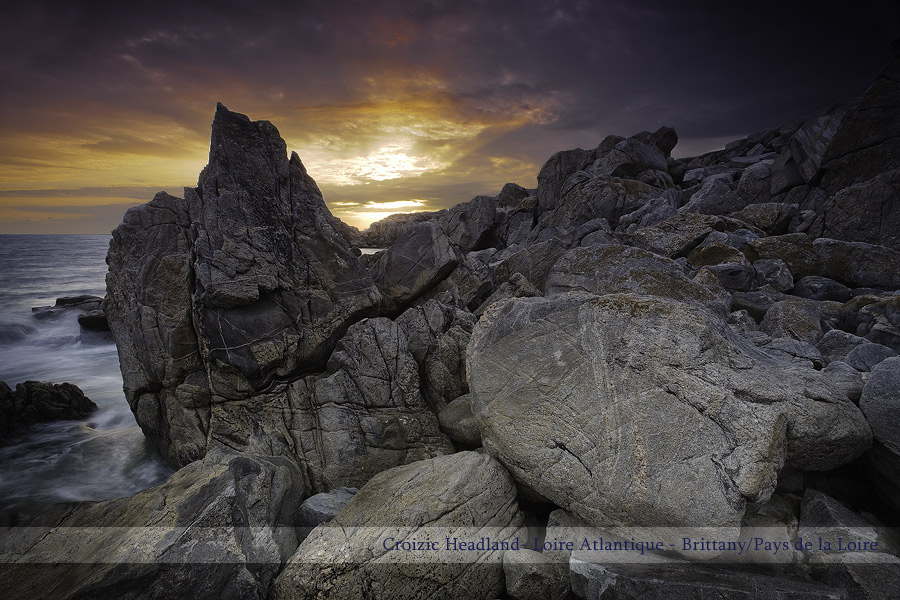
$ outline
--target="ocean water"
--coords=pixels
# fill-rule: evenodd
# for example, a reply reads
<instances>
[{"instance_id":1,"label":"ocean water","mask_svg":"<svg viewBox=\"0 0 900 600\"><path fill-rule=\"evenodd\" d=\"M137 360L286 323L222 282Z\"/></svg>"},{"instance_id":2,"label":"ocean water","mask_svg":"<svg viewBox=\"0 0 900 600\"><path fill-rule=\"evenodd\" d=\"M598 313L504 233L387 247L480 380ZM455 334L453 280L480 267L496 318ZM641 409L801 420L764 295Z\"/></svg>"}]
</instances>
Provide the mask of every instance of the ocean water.
<instances>
[{"instance_id":1,"label":"ocean water","mask_svg":"<svg viewBox=\"0 0 900 600\"><path fill-rule=\"evenodd\" d=\"M0 235L0 379L12 387L27 380L74 383L100 407L85 421L68 421L37 425L0 448L0 525L14 525L51 503L63 501L101 500L131 495L143 489L164 482L173 472L165 466L142 434L125 400L115 344L109 334L83 331L77 321L78 311L71 310L54 320L35 319L31 308L53 305L59 296L105 295L106 254L110 237L85 235Z\"/></svg>"}]
</instances>

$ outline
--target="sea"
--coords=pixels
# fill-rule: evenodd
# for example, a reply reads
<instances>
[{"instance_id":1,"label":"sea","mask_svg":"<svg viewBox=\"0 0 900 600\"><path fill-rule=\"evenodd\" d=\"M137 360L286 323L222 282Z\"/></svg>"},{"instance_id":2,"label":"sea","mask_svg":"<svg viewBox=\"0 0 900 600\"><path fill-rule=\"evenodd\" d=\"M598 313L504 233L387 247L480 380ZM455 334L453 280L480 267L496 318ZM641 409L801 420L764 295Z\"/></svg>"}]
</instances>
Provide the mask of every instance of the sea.
<instances>
[{"instance_id":1,"label":"sea","mask_svg":"<svg viewBox=\"0 0 900 600\"><path fill-rule=\"evenodd\" d=\"M110 334L83 331L77 321L78 311L69 310L56 319L42 320L34 317L33 307L52 306L59 297L85 295L105 296L106 256L110 235L0 235L0 379L14 389L16 384L29 380L76 384L99 408L87 420L55 422L33 426L0 448L0 527L19 524L53 502L92 501L128 496L167 480L172 474L140 430L125 399L115 344Z\"/></svg>"}]
</instances>

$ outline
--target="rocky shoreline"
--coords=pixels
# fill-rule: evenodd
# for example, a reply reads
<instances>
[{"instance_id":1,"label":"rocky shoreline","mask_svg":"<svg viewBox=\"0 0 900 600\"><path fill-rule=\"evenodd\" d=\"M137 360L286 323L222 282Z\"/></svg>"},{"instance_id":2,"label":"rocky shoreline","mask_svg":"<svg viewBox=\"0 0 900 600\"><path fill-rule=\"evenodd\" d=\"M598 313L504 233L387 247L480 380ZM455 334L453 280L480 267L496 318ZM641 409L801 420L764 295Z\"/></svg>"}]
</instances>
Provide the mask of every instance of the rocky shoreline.
<instances>
[{"instance_id":1,"label":"rocky shoreline","mask_svg":"<svg viewBox=\"0 0 900 600\"><path fill-rule=\"evenodd\" d=\"M117 342L126 397L144 433L177 472L167 483L124 499L54 506L4 535L2 587L9 598L439 598L892 598L900 587L900 433L895 418L900 404L900 56L896 54L864 97L729 144L724 150L685 160L670 156L678 138L673 128L604 139L596 149L558 152L540 170L537 190L508 183L496 197L481 196L440 213L394 216L361 233L332 217L315 182L272 124L216 107L208 164L183 199L161 192L149 203L129 210L113 235L103 313ZM359 256L359 246L386 247L381 253Z\"/></svg>"}]
</instances>

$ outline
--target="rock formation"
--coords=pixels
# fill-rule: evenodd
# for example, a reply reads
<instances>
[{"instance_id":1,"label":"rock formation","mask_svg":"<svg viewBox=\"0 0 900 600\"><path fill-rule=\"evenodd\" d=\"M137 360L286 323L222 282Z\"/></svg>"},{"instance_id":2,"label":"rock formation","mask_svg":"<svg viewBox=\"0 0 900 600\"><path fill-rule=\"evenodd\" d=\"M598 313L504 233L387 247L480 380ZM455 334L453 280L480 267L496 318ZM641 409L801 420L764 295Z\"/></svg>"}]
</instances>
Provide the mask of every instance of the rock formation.
<instances>
[{"instance_id":1,"label":"rock formation","mask_svg":"<svg viewBox=\"0 0 900 600\"><path fill-rule=\"evenodd\" d=\"M678 136L671 128L603 139L596 148L559 151L539 171L535 190L513 184L445 211L392 216L361 234L334 219L296 153L290 156L273 125L217 107L208 165L182 199L164 193L127 213L111 242L105 311L117 342L127 398L143 431L178 471L168 483L130 498L53 509L34 522L49 530L15 532L3 553L5 585L17 597L99 598L110 592L228 597L339 598L632 597L891 598L900 579L900 559L888 525L897 524L900 459L895 422L900 344L900 248L896 240L900 58L896 55L864 97L731 143L721 150L690 158L671 157ZM760 537L785 552L661 547L642 552L566 547L566 536L594 536L621 544L664 526L700 529L732 548ZM390 548L388 541L422 541L435 528L493 537L500 545L450 559ZM102 565L64 565L47 591L31 558L77 563L80 555L102 551L111 559ZM66 525L160 526L149 539L123 531L69 540ZM836 542L833 533L858 531L864 552L805 547L804 534ZM387 248L376 256L356 258L352 244ZM214 570L196 566L202 558L228 565Z\"/></svg>"}]
</instances>

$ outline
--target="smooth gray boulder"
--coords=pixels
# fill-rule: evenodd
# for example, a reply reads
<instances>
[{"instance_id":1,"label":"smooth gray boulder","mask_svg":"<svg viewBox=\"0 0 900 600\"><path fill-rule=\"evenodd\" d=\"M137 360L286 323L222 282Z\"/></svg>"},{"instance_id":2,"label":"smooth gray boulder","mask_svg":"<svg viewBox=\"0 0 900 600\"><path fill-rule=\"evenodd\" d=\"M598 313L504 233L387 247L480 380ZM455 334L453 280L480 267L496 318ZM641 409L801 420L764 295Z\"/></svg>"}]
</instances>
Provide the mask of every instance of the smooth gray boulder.
<instances>
[{"instance_id":1,"label":"smooth gray boulder","mask_svg":"<svg viewBox=\"0 0 900 600\"><path fill-rule=\"evenodd\" d=\"M298 526L311 530L321 524L332 520L346 505L359 490L356 488L342 486L328 492L322 492L309 497L300 505L298 515Z\"/></svg>"},{"instance_id":2,"label":"smooth gray boulder","mask_svg":"<svg viewBox=\"0 0 900 600\"><path fill-rule=\"evenodd\" d=\"M494 230L497 222L497 211L495 198L488 196L478 196L471 201L454 206L441 221L441 225L449 238L464 253L474 250L480 250L492 246Z\"/></svg>"},{"instance_id":3,"label":"smooth gray boulder","mask_svg":"<svg viewBox=\"0 0 900 600\"><path fill-rule=\"evenodd\" d=\"M465 551L446 550L446 535L476 542L485 535L498 544L514 540L524 519L516 501L516 488L510 476L497 461L486 455L473 452L462 452L391 469L372 478L331 522L315 529L290 559L274 585L274 597L278 600L339 598L408 599L431 597L485 599L497 597L504 590L503 550L488 549ZM437 548L394 549L399 542L436 542Z\"/></svg>"},{"instance_id":4,"label":"smooth gray boulder","mask_svg":"<svg viewBox=\"0 0 900 600\"><path fill-rule=\"evenodd\" d=\"M441 430L445 432L449 438L466 446L477 447L481 446L481 434L472 411L470 394L466 394L452 401L438 413Z\"/></svg>"},{"instance_id":5,"label":"smooth gray boulder","mask_svg":"<svg viewBox=\"0 0 900 600\"><path fill-rule=\"evenodd\" d=\"M207 598L213 589L218 599L264 599L283 563L294 553L298 543L294 526L298 507L307 490L305 477L293 462L284 458L243 455L218 450L176 472L168 482L130 497L104 501L61 504L47 509L25 527L19 527L4 535L1 583L6 597L50 600L76 598Z\"/></svg>"},{"instance_id":6,"label":"smooth gray boulder","mask_svg":"<svg viewBox=\"0 0 900 600\"><path fill-rule=\"evenodd\" d=\"M843 360L848 364L859 371L864 372L872 371L875 367L885 359L897 356L897 352L890 348L881 344L873 343L862 344L852 349Z\"/></svg>"},{"instance_id":7,"label":"smooth gray boulder","mask_svg":"<svg viewBox=\"0 0 900 600\"><path fill-rule=\"evenodd\" d=\"M858 404L864 387L865 383L862 373L844 362L839 360L828 362L828 365L823 369L823 373L829 376L833 384L844 392L851 401Z\"/></svg>"},{"instance_id":8,"label":"smooth gray boulder","mask_svg":"<svg viewBox=\"0 0 900 600\"><path fill-rule=\"evenodd\" d=\"M871 433L860 411L818 372L787 366L731 331L726 323L697 305L656 297L619 294L600 296L572 293L550 297L508 300L489 309L476 326L468 351L470 386L484 448L506 465L517 482L597 526L624 524L640 526L738 526L747 500L764 500L774 489L778 472L784 464L813 469L829 469L859 456L871 444Z\"/></svg>"},{"instance_id":9,"label":"smooth gray boulder","mask_svg":"<svg viewBox=\"0 0 900 600\"><path fill-rule=\"evenodd\" d=\"M822 354L824 360L828 363L836 361L843 361L852 350L859 346L870 342L864 338L855 335L839 329L832 329L824 334L822 338L816 345Z\"/></svg>"},{"instance_id":10,"label":"smooth gray boulder","mask_svg":"<svg viewBox=\"0 0 900 600\"><path fill-rule=\"evenodd\" d=\"M202 457L207 447L209 410L213 404L243 400L281 380L320 368L350 323L376 312L381 295L339 231L340 222L330 214L317 187L295 153L288 158L286 147L272 123L253 121L218 104L212 128L209 162L201 174L197 188L185 188L185 200L160 192L150 203L130 209L113 235L108 255L107 297L102 305L118 347L126 397L139 424L169 464L180 466Z\"/></svg>"},{"instance_id":11,"label":"smooth gray boulder","mask_svg":"<svg viewBox=\"0 0 900 600\"><path fill-rule=\"evenodd\" d=\"M427 292L450 274L462 259L458 251L440 227L429 221L411 226L379 259L371 269L372 276L383 296L384 310L388 313L395 313L407 307L417 298Z\"/></svg>"}]
</instances>

